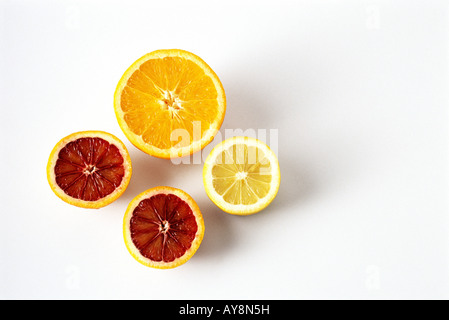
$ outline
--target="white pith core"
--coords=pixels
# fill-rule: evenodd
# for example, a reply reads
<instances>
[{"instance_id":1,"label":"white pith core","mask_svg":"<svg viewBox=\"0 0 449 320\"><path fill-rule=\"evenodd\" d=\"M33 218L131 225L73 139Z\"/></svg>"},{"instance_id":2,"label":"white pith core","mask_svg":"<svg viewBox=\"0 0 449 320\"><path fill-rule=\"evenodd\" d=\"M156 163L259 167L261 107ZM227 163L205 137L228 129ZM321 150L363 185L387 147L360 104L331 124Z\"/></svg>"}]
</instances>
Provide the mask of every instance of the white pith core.
<instances>
[{"instance_id":1,"label":"white pith core","mask_svg":"<svg viewBox=\"0 0 449 320\"><path fill-rule=\"evenodd\" d=\"M241 171L239 172L237 172L236 175L236 179L241 180L246 179L247 175L248 175L247 172Z\"/></svg>"},{"instance_id":2,"label":"white pith core","mask_svg":"<svg viewBox=\"0 0 449 320\"><path fill-rule=\"evenodd\" d=\"M163 108L172 112L175 112L181 109L182 109L181 102L181 101L177 95L172 91L163 91L164 99L161 100Z\"/></svg>"}]
</instances>

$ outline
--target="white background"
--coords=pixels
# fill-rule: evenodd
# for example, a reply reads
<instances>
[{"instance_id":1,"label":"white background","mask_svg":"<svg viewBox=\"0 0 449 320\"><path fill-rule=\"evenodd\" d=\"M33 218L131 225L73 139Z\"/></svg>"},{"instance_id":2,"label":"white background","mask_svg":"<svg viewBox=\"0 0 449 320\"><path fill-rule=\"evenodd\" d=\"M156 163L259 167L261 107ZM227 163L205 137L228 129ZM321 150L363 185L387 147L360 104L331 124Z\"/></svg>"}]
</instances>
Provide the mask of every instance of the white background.
<instances>
[{"instance_id":1,"label":"white background","mask_svg":"<svg viewBox=\"0 0 449 320\"><path fill-rule=\"evenodd\" d=\"M0 299L390 299L449 298L449 186L448 45L449 9L447 1L240 1L1 1L0 6L1 179L0 264ZM181 48L200 55L219 75L227 94L227 113L222 129L278 129L278 150L282 180L278 196L266 210L249 217L231 216L219 210L207 197L202 184L202 164L175 164L142 153L129 143L117 124L113 109L113 94L119 79L128 66L145 53L162 48ZM206 233L198 252L185 264L173 270L156 270L139 265L127 252L122 236L122 217L129 201L140 192L162 184L184 189L197 201L205 217ZM80 130L106 130L123 140L130 151L134 173L127 191L116 202L100 210L81 209L60 201L47 185L45 169L49 153L60 138Z\"/></svg>"}]
</instances>

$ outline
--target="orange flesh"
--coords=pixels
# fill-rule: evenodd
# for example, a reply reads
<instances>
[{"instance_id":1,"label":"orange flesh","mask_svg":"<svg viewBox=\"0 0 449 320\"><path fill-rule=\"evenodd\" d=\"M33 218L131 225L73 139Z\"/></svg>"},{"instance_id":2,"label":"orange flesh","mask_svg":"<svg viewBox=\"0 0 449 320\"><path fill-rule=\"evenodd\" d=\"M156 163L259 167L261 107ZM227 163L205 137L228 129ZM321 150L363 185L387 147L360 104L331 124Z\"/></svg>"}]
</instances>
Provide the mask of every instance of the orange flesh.
<instances>
[{"instance_id":1,"label":"orange flesh","mask_svg":"<svg viewBox=\"0 0 449 320\"><path fill-rule=\"evenodd\" d=\"M125 173L123 157L117 147L103 139L96 137L85 137L70 142L60 150L54 169L57 185L68 195L74 198L86 201L96 201L112 193L121 183Z\"/></svg>"},{"instance_id":2,"label":"orange flesh","mask_svg":"<svg viewBox=\"0 0 449 320\"><path fill-rule=\"evenodd\" d=\"M145 142L161 149L169 149L173 147L184 147L195 141L200 140L218 115L217 91L213 82L198 65L187 59L179 57L166 57L162 59L152 59L145 62L132 74L123 90L120 101L121 109L125 113L124 119L131 131L135 134L141 136ZM180 139L176 134L175 129L185 130L190 134L189 140Z\"/></svg>"},{"instance_id":3,"label":"orange flesh","mask_svg":"<svg viewBox=\"0 0 449 320\"><path fill-rule=\"evenodd\" d=\"M172 194L158 194L149 198L142 200L134 210L130 222L131 239L136 247L144 257L154 261L159 261L170 262L184 255L186 251L190 248L195 237L198 227L194 214L188 204L177 196Z\"/></svg>"}]
</instances>

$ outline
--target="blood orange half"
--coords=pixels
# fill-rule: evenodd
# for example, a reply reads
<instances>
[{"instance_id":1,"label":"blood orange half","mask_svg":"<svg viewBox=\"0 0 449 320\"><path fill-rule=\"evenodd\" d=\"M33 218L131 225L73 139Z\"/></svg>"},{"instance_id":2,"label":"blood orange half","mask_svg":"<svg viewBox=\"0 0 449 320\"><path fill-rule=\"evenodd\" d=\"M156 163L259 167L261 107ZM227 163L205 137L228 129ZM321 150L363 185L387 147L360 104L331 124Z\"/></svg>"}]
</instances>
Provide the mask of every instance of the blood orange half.
<instances>
[{"instance_id":1,"label":"blood orange half","mask_svg":"<svg viewBox=\"0 0 449 320\"><path fill-rule=\"evenodd\" d=\"M131 160L124 144L116 137L111 134L100 131L84 131L71 134L58 142L51 152L47 167L47 178L50 186L56 195L66 202L73 205L86 208L98 208L106 206L118 198L125 190L129 183L132 171Z\"/></svg>"},{"instance_id":2,"label":"blood orange half","mask_svg":"<svg viewBox=\"0 0 449 320\"><path fill-rule=\"evenodd\" d=\"M127 249L136 260L146 266L156 268L166 269L176 267L184 263L192 257L198 248L203 238L204 232L204 222L200 210L195 202L188 194L181 190L169 187L156 187L143 192L131 201L124 216L123 227L124 238Z\"/></svg>"}]
</instances>

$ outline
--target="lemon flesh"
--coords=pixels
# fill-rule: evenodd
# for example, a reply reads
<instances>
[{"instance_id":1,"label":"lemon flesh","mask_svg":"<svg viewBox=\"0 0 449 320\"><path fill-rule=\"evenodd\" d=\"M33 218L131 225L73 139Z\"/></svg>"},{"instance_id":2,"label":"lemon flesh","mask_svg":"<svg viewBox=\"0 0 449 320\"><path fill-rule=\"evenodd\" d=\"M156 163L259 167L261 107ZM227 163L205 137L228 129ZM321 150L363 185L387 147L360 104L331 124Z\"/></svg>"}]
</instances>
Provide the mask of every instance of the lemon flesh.
<instances>
[{"instance_id":1,"label":"lemon flesh","mask_svg":"<svg viewBox=\"0 0 449 320\"><path fill-rule=\"evenodd\" d=\"M229 213L243 215L255 213L261 210L270 204L276 195L280 184L280 174L278 161L276 157L266 144L258 140L246 137L234 137L223 142L214 148L206 161L203 173L203 178L206 191L213 202L223 210Z\"/></svg>"}]
</instances>

